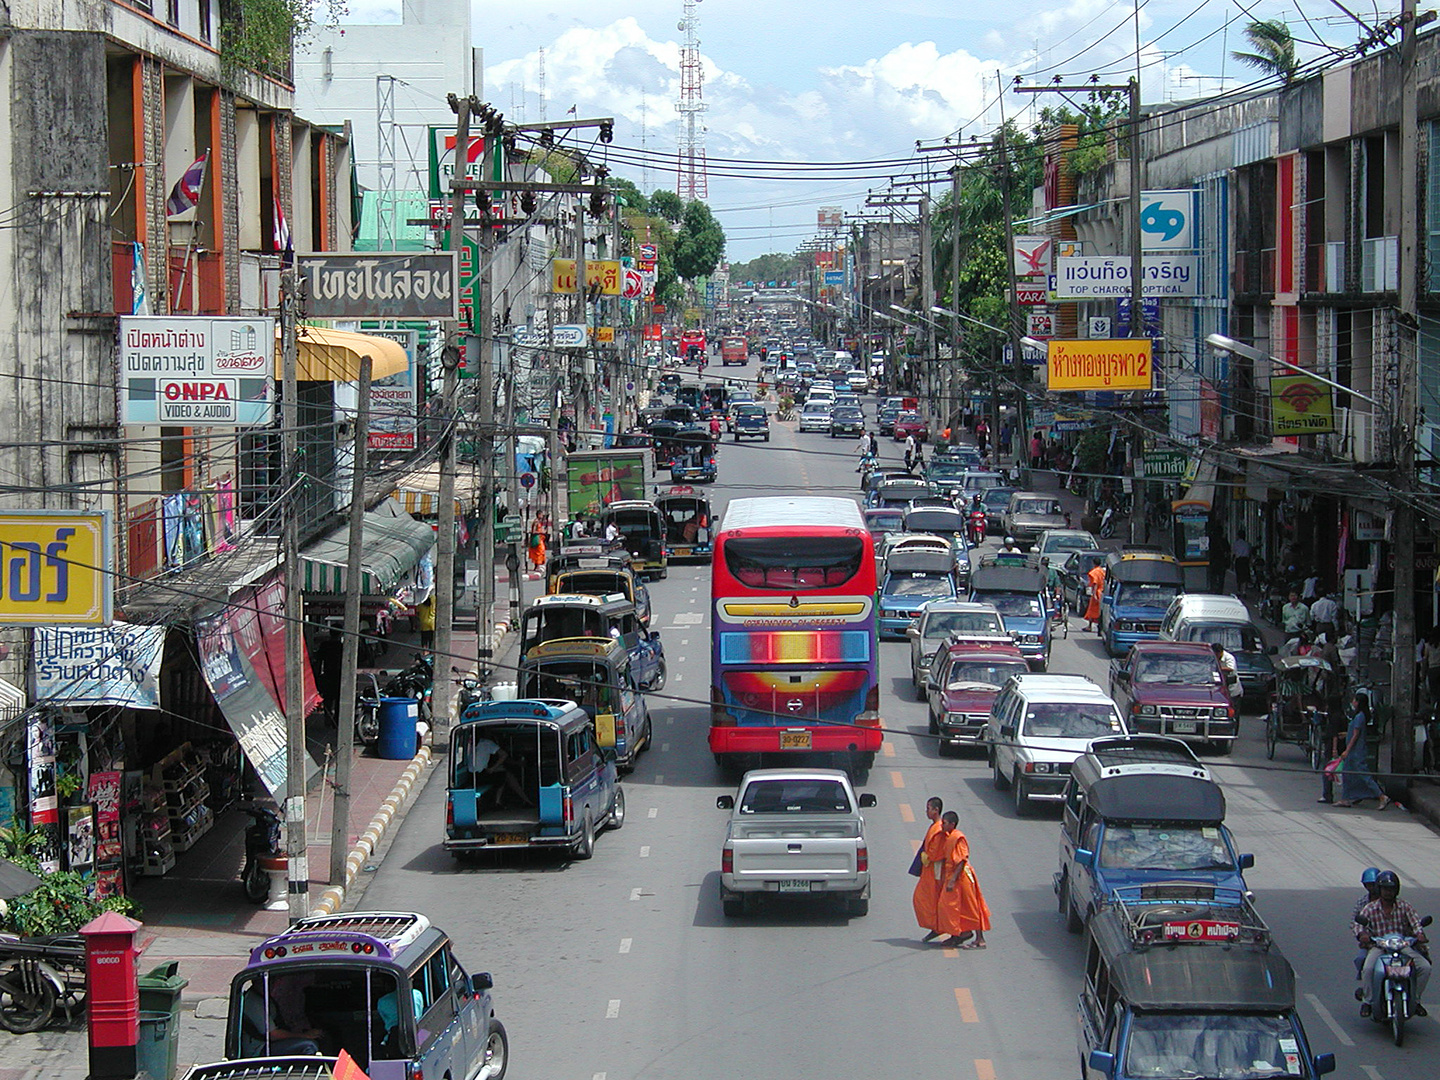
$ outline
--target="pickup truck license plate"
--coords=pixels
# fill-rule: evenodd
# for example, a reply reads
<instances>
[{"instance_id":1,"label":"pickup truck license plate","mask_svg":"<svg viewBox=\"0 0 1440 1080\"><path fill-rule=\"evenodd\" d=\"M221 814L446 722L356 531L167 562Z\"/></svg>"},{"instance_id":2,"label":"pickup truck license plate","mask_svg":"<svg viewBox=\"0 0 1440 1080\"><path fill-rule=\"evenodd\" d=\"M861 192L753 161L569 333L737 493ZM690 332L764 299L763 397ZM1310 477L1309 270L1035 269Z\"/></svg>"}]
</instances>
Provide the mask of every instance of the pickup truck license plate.
<instances>
[{"instance_id":1,"label":"pickup truck license plate","mask_svg":"<svg viewBox=\"0 0 1440 1080\"><path fill-rule=\"evenodd\" d=\"M1197 725L1195 721L1191 720L1177 720L1172 723L1172 730L1178 734L1194 734L1197 730Z\"/></svg>"},{"instance_id":2,"label":"pickup truck license plate","mask_svg":"<svg viewBox=\"0 0 1440 1080\"><path fill-rule=\"evenodd\" d=\"M811 733L807 731L781 731L780 736L780 750L807 750L811 748Z\"/></svg>"},{"instance_id":3,"label":"pickup truck license plate","mask_svg":"<svg viewBox=\"0 0 1440 1080\"><path fill-rule=\"evenodd\" d=\"M523 845L528 843L529 837L523 833L497 833L492 838L492 843L496 845Z\"/></svg>"},{"instance_id":4,"label":"pickup truck license plate","mask_svg":"<svg viewBox=\"0 0 1440 1080\"><path fill-rule=\"evenodd\" d=\"M810 882L807 880L793 879L785 879L778 882L778 892L810 892Z\"/></svg>"},{"instance_id":5,"label":"pickup truck license plate","mask_svg":"<svg viewBox=\"0 0 1440 1080\"><path fill-rule=\"evenodd\" d=\"M677 557L685 557L691 555L691 549L687 547L678 547L673 549L672 556Z\"/></svg>"}]
</instances>

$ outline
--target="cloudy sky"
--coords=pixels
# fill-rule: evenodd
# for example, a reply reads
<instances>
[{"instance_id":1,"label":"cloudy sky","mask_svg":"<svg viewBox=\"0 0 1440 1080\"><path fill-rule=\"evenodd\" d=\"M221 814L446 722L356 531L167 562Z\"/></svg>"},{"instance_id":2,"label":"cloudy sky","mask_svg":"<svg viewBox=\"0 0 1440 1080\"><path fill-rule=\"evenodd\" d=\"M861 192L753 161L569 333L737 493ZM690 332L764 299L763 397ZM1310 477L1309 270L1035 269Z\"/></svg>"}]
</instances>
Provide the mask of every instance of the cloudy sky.
<instances>
[{"instance_id":1,"label":"cloudy sky","mask_svg":"<svg viewBox=\"0 0 1440 1080\"><path fill-rule=\"evenodd\" d=\"M770 251L789 251L815 232L815 208L835 204L853 212L892 175L916 168L915 143L955 134L985 136L1001 118L996 76L1082 82L1095 73L1105 82L1122 82L1137 69L1134 6L1102 0L980 2L967 0L702 0L697 4L704 73L705 145L710 165L707 199L728 232L728 257L737 261ZM573 104L580 116L613 115L618 119L611 166L646 190L674 186L682 0L523 0L472 0L474 43L485 50L485 97L513 120L560 119ZM1258 75L1229 57L1229 51L1246 48L1242 31L1251 18L1284 18L1292 27L1301 60L1320 62L1328 45L1344 48L1356 40L1358 29L1332 0L1258 0L1243 7L1234 0L1139 0L1140 67L1146 103L1188 99L1253 83ZM398 22L399 0L350 0L351 21ZM1036 98L1009 94L1003 104L1009 116L1036 107ZM1345 7L1372 21L1378 9L1363 1ZM804 169L804 165L867 162L850 168Z\"/></svg>"}]
</instances>

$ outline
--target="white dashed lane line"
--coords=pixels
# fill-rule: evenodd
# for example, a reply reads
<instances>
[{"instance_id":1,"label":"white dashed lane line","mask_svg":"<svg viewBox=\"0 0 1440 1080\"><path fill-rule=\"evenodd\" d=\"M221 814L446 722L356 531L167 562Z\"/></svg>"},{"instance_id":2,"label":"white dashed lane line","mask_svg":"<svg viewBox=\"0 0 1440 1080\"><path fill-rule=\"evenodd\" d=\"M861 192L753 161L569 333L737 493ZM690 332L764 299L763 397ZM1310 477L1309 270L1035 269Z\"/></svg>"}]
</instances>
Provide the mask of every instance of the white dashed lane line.
<instances>
[{"instance_id":1,"label":"white dashed lane line","mask_svg":"<svg viewBox=\"0 0 1440 1080\"><path fill-rule=\"evenodd\" d=\"M639 856L642 858L648 858L650 854L650 846L641 846L639 850Z\"/></svg>"},{"instance_id":2,"label":"white dashed lane line","mask_svg":"<svg viewBox=\"0 0 1440 1080\"><path fill-rule=\"evenodd\" d=\"M631 951L632 939L630 938L622 938L619 945L619 954L627 954Z\"/></svg>"},{"instance_id":3,"label":"white dashed lane line","mask_svg":"<svg viewBox=\"0 0 1440 1080\"><path fill-rule=\"evenodd\" d=\"M653 819L657 817L658 813L658 808L652 808L648 808L647 817Z\"/></svg>"},{"instance_id":4,"label":"white dashed lane line","mask_svg":"<svg viewBox=\"0 0 1440 1080\"><path fill-rule=\"evenodd\" d=\"M620 1007L620 999L610 999L607 1005L606 1014L606 1019L613 1019L618 1018Z\"/></svg>"}]
</instances>

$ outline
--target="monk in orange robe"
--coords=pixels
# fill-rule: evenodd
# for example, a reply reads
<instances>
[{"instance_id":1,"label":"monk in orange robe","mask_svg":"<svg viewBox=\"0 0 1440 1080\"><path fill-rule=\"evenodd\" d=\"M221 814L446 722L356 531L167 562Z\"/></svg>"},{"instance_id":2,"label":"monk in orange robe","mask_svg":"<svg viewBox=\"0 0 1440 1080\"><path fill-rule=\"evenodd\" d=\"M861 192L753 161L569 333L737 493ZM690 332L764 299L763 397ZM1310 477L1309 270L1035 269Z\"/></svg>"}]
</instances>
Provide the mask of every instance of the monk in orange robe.
<instances>
[{"instance_id":1,"label":"monk in orange robe","mask_svg":"<svg viewBox=\"0 0 1440 1080\"><path fill-rule=\"evenodd\" d=\"M990 929L990 914L969 859L968 839L958 828L958 816L951 810L942 815L945 843L945 855L942 888L937 905L937 921L939 930L950 935L943 944L950 947L985 948L984 932Z\"/></svg>"},{"instance_id":2,"label":"monk in orange robe","mask_svg":"<svg viewBox=\"0 0 1440 1080\"><path fill-rule=\"evenodd\" d=\"M930 824L919 851L921 871L915 887L912 900L918 925L928 932L922 940L929 942L940 934L937 922L937 904L941 890L946 838L941 824L942 800L932 796L926 803L926 814Z\"/></svg>"},{"instance_id":3,"label":"monk in orange robe","mask_svg":"<svg viewBox=\"0 0 1440 1080\"><path fill-rule=\"evenodd\" d=\"M1098 564L1086 574L1090 584L1091 593L1088 605L1084 616L1087 624L1085 630L1094 631L1100 618L1101 598L1104 587L1106 574L1103 564Z\"/></svg>"}]
</instances>

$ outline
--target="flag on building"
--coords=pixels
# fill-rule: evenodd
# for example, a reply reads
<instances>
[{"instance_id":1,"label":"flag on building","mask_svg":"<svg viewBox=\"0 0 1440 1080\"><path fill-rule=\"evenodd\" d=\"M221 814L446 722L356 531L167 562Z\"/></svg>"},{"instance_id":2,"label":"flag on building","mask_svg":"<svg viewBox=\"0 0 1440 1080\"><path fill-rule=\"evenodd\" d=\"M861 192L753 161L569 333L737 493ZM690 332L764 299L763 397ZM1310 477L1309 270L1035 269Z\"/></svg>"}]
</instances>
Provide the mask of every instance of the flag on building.
<instances>
[{"instance_id":1,"label":"flag on building","mask_svg":"<svg viewBox=\"0 0 1440 1080\"><path fill-rule=\"evenodd\" d=\"M275 250L282 253L282 265L287 266L292 264L294 255L293 238L280 201L278 195L273 198L274 240Z\"/></svg>"},{"instance_id":2,"label":"flag on building","mask_svg":"<svg viewBox=\"0 0 1440 1080\"><path fill-rule=\"evenodd\" d=\"M188 167L180 179L173 187L167 200L167 216L174 217L198 206L208 157L208 151Z\"/></svg>"},{"instance_id":3,"label":"flag on building","mask_svg":"<svg viewBox=\"0 0 1440 1080\"><path fill-rule=\"evenodd\" d=\"M566 115L577 115L577 104L573 104L567 111Z\"/></svg>"}]
</instances>

